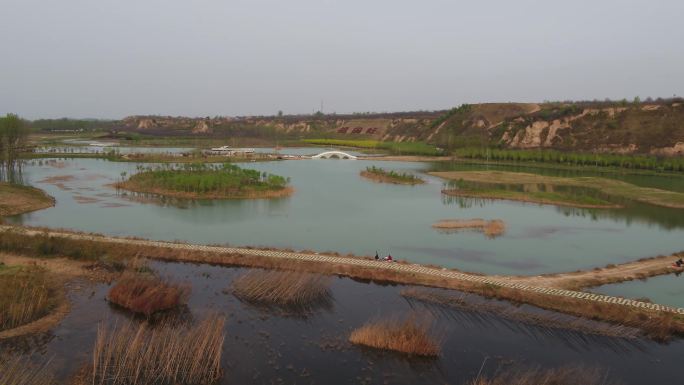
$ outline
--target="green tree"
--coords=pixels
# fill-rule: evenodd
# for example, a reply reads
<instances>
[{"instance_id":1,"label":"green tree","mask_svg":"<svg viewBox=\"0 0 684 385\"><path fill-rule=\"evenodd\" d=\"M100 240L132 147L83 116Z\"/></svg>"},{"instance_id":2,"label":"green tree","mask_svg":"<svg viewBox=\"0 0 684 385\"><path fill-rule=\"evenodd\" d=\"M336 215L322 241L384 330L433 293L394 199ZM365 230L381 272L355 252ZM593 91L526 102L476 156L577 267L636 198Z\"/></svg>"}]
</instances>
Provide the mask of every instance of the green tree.
<instances>
[{"instance_id":1,"label":"green tree","mask_svg":"<svg viewBox=\"0 0 684 385\"><path fill-rule=\"evenodd\" d=\"M3 171L0 171L0 180L5 181L15 182L15 176L20 174L18 167L19 163L17 161L19 151L25 146L28 135L28 129L24 121L15 114L7 114L4 118L0 118L0 167Z\"/></svg>"}]
</instances>

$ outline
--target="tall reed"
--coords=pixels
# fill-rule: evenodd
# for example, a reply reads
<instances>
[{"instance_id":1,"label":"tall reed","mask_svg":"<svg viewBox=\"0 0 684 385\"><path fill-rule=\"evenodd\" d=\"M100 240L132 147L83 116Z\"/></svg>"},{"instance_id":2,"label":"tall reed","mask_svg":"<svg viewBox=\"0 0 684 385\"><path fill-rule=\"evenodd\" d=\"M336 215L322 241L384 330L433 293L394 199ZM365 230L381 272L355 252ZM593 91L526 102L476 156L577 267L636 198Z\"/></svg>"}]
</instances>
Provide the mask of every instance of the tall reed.
<instances>
[{"instance_id":1,"label":"tall reed","mask_svg":"<svg viewBox=\"0 0 684 385\"><path fill-rule=\"evenodd\" d=\"M574 385L617 385L619 383L609 378L607 372L601 370L597 368L590 368L579 366L566 367L544 370L539 368L525 369L517 369L500 372L492 377L482 376L470 381L465 385Z\"/></svg>"},{"instance_id":2,"label":"tall reed","mask_svg":"<svg viewBox=\"0 0 684 385\"><path fill-rule=\"evenodd\" d=\"M47 314L57 303L55 290L49 280L48 274L44 269L37 267L6 267L0 270L0 331L14 328L35 320Z\"/></svg>"},{"instance_id":3,"label":"tall reed","mask_svg":"<svg viewBox=\"0 0 684 385\"><path fill-rule=\"evenodd\" d=\"M425 316L421 316L413 314L404 319L392 318L374 320L370 321L361 327L353 331L349 337L349 341L354 344L358 344L380 349L389 350L420 356L438 356L440 352L441 338L437 336L430 330L432 325L431 319Z\"/></svg>"},{"instance_id":4,"label":"tall reed","mask_svg":"<svg viewBox=\"0 0 684 385\"><path fill-rule=\"evenodd\" d=\"M0 354L0 384L5 385L51 385L55 384L52 373L48 370L48 363L40 365L33 364L28 357L5 357Z\"/></svg>"},{"instance_id":5,"label":"tall reed","mask_svg":"<svg viewBox=\"0 0 684 385\"><path fill-rule=\"evenodd\" d=\"M308 309L314 306L327 304L332 300L329 288L330 278L322 275L293 271L276 271L254 270L240 276L233 281L231 288L234 295L243 301L262 304L303 309Z\"/></svg>"},{"instance_id":6,"label":"tall reed","mask_svg":"<svg viewBox=\"0 0 684 385\"><path fill-rule=\"evenodd\" d=\"M136 324L132 322L110 328L101 325L98 331L93 353L92 367L89 375L92 385L204 385L216 383L222 375L221 364L221 356L225 335L224 330L225 318L211 315L193 327L174 327L170 321L154 327L148 323Z\"/></svg>"}]
</instances>

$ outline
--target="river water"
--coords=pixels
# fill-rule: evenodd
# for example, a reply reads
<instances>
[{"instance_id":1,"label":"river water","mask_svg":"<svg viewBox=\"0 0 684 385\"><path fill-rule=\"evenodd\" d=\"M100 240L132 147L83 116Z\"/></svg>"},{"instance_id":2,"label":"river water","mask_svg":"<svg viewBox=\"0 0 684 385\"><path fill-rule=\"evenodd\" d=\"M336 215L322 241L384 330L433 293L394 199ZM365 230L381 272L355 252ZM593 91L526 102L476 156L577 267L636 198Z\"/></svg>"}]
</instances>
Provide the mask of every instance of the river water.
<instances>
[{"instance_id":1,"label":"river water","mask_svg":"<svg viewBox=\"0 0 684 385\"><path fill-rule=\"evenodd\" d=\"M225 373L220 384L462 384L476 377L481 369L487 375L512 367L540 367L551 368L578 365L599 368L626 385L678 383L684 359L684 340L661 344L645 340L602 337L529 325L471 312L430 306L404 299L400 293L405 286L361 282L346 278L332 278L332 304L305 315L292 314L288 315L241 302L228 291L231 281L248 269L193 264L153 262L150 266L158 274L170 280L191 285L192 291L184 317L197 321L209 313L227 316L222 362ZM60 380L66 381L79 369L90 362L92 349L99 325L118 325L134 318L125 311L109 305L104 299L111 286L106 284L83 284L82 289L71 292L72 310L62 322L47 335L0 345L0 349L28 352L37 348L32 358L37 361L50 360L50 366ZM435 359L419 359L352 345L347 340L350 332L368 321L390 317L404 317L410 314L418 314L433 321L433 330L443 340L441 356Z\"/></svg>"},{"instance_id":2,"label":"river water","mask_svg":"<svg viewBox=\"0 0 684 385\"><path fill-rule=\"evenodd\" d=\"M519 274L530 275L586 269L661 254L667 254L684 249L684 211L631 203L628 208L608 210L561 208L553 206L504 201L492 201L446 197L440 193L444 180L422 174L427 184L412 186L374 183L358 176L360 172L370 165L419 174L432 166L425 163L413 163L347 160L305 160L251 163L241 165L291 178L295 193L287 198L267 200L236 200L184 202L154 199L118 193L110 184L136 171L136 163L113 162L97 159L68 159L64 160L33 160L23 169L26 181L46 191L58 201L55 207L15 217L12 221L32 226L46 226L124 236L135 236L161 240L183 240L194 243L263 246L372 255L376 252L417 263L434 264L487 274ZM471 218L502 219L508 228L504 235L491 240L479 232L443 233L431 228L432 224L443 219L466 219ZM313 150L294 149L295 154Z\"/></svg>"},{"instance_id":3,"label":"river water","mask_svg":"<svg viewBox=\"0 0 684 385\"><path fill-rule=\"evenodd\" d=\"M46 159L29 161L23 171L27 182L45 190L57 199L56 207L11 218L15 223L186 242L279 247L371 255L376 252L419 263L429 263L484 273L526 275L577 270L684 250L684 216L681 211L631 203L624 209L604 210L574 209L514 202L448 198L439 193L445 181L423 174L432 164L350 160L303 160L251 163L242 166L290 177L296 191L291 197L271 200L180 201L121 194L109 185L136 171L138 164L92 159ZM678 340L665 345L643 340L627 340L555 331L491 317L472 316L461 311L440 309L405 300L399 293L405 286L361 282L345 278L332 279L333 305L307 317L284 317L247 305L224 292L233 278L247 269L190 264L153 262L151 267L161 276L193 285L188 310L194 320L216 311L228 317L223 357L224 377L221 384L270 383L390 383L394 384L435 383L460 384L475 377L484 363L483 373L492 373L512 365L554 367L577 364L599 366L626 384L678 384L684 359L684 341ZM89 360L98 324L122 322L132 317L104 302L109 284L86 285L70 293L74 308L54 331L25 343L32 349L38 346L37 359L50 359L59 378L65 380ZM444 339L442 356L435 360L419 360L350 345L346 340L350 331L371 319L393 315L402 316L414 311L431 314ZM656 302L682 306L681 277L669 276L609 286L595 291L634 297L649 297ZM477 232L443 233L430 228L438 219L502 219L508 227L505 234L492 240ZM371 165L419 174L428 182L424 185L406 186L375 183L361 178L358 173ZM679 190L679 179L618 174L614 177L637 184ZM311 154L315 149L294 149L282 153ZM518 171L540 172L529 168L514 168ZM472 169L476 166L451 166Z\"/></svg>"}]
</instances>

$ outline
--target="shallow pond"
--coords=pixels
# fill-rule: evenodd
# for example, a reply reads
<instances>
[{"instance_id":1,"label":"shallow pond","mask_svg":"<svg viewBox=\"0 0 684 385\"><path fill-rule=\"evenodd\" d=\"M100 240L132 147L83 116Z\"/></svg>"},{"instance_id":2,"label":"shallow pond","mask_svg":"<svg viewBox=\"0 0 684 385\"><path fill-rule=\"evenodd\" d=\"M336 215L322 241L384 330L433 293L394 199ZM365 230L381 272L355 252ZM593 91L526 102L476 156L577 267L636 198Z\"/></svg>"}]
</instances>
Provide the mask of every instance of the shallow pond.
<instances>
[{"instance_id":1,"label":"shallow pond","mask_svg":"<svg viewBox=\"0 0 684 385\"><path fill-rule=\"evenodd\" d=\"M684 276L680 275L671 274L663 276L653 277L646 280L637 280L614 284L606 285L591 289L594 292L610 295L636 299L645 297L656 303L684 308Z\"/></svg>"},{"instance_id":2,"label":"shallow pond","mask_svg":"<svg viewBox=\"0 0 684 385\"><path fill-rule=\"evenodd\" d=\"M557 331L462 311L426 306L418 302L405 300L399 293L406 286L366 283L344 278L333 278L331 289L333 300L331 306L317 310L307 316L286 316L247 304L224 292L234 278L247 269L200 265L156 262L149 265L158 273L172 280L190 283L193 291L189 299L189 315L196 321L210 312L227 316L222 363L225 372L221 384L269 384L276 383L343 384L375 383L398 384L440 383L461 384L475 377L484 364L483 373L489 374L512 365L554 367L570 365L598 366L626 384L678 384L684 362L684 341L661 344L643 340L629 340ZM110 286L101 284L93 286L87 285L71 294L74 305L70 314L47 336L0 346L3 350L19 344L25 352L37 346L36 360L49 359L59 378L65 380L82 366L88 363L99 323L117 324L133 317L109 305L104 298ZM434 328L443 336L442 355L436 359L411 359L399 354L355 346L346 342L350 331L373 319L388 316L404 316L414 311L431 316Z\"/></svg>"},{"instance_id":3,"label":"shallow pond","mask_svg":"<svg viewBox=\"0 0 684 385\"><path fill-rule=\"evenodd\" d=\"M359 177L359 172L372 165L394 170L420 173L430 165L423 163L338 160L305 160L249 163L243 166L290 177L296 191L291 197L271 200L240 200L179 202L119 193L110 185L135 171L137 164L93 159L50 160L31 160L23 171L27 182L45 190L57 199L56 207L12 218L15 223L166 240L184 240L195 243L265 246L370 255L391 253L393 257L419 263L443 265L469 271L502 274L536 274L577 270L634 260L642 257L675 252L684 249L684 216L682 211L635 204L616 210L577 209L504 201L492 201L442 196L443 180L422 174L427 184L408 186L376 183ZM443 219L466 219L470 218L501 219L507 224L507 232L492 240L477 232L443 233L431 228L432 224ZM289 151L314 153L320 150L308 148Z\"/></svg>"}]
</instances>

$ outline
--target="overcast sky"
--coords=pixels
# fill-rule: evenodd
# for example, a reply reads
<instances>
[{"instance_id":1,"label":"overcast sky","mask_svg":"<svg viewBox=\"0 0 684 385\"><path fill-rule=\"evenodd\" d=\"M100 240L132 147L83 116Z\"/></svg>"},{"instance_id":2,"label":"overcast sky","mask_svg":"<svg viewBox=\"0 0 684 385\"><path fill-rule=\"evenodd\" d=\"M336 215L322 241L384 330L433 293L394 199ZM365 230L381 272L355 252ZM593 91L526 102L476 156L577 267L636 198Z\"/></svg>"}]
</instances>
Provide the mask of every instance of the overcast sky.
<instances>
[{"instance_id":1,"label":"overcast sky","mask_svg":"<svg viewBox=\"0 0 684 385\"><path fill-rule=\"evenodd\" d=\"M578 99L667 97L684 94L684 0L573 0L483 0L477 1L443 0L0 0L0 113L14 112L28 118L67 117L119 118L135 114L151 114L199 116L292 113L310 113L324 103L324 112L393 111L448 108L462 103Z\"/></svg>"}]
</instances>

